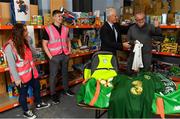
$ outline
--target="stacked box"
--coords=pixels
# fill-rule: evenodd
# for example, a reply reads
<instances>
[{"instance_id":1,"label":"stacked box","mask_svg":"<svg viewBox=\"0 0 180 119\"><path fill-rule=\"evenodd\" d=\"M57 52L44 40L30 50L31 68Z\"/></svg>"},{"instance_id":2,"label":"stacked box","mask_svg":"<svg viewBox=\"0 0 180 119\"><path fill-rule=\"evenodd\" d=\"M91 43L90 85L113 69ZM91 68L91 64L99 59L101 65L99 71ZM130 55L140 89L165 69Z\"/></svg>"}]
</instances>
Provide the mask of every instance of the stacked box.
<instances>
[{"instance_id":1,"label":"stacked box","mask_svg":"<svg viewBox=\"0 0 180 119\"><path fill-rule=\"evenodd\" d=\"M162 43L161 46L161 52L165 52L172 53L176 54L177 53L177 49L178 45L177 43Z\"/></svg>"},{"instance_id":2,"label":"stacked box","mask_svg":"<svg viewBox=\"0 0 180 119\"><path fill-rule=\"evenodd\" d=\"M178 47L177 53L180 54L180 44Z\"/></svg>"}]
</instances>

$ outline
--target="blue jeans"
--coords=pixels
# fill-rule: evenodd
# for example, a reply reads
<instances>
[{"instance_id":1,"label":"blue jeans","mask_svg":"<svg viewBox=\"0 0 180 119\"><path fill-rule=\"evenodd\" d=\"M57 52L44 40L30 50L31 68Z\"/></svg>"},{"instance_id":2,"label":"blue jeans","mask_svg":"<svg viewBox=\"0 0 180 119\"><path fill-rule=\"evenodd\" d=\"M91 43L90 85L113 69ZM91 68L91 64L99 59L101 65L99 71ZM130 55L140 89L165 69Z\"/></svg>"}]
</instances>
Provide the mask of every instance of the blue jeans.
<instances>
[{"instance_id":1,"label":"blue jeans","mask_svg":"<svg viewBox=\"0 0 180 119\"><path fill-rule=\"evenodd\" d=\"M24 112L27 111L28 111L27 99L29 86L31 86L33 90L33 95L35 99L35 103L37 104L41 103L40 92L40 83L38 79L36 79L32 78L30 81L24 84L21 84L21 87L18 86L19 96L19 102L22 107L22 108Z\"/></svg>"}]
</instances>

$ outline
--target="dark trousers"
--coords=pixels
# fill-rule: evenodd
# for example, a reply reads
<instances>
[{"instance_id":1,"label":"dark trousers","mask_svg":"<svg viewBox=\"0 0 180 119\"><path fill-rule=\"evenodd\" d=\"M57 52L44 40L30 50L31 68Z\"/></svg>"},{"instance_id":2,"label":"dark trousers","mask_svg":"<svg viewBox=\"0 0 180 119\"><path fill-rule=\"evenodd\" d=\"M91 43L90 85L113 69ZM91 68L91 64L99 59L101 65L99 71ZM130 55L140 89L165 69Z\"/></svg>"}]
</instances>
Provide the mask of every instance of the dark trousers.
<instances>
[{"instance_id":1,"label":"dark trousers","mask_svg":"<svg viewBox=\"0 0 180 119\"><path fill-rule=\"evenodd\" d=\"M152 54L150 53L146 53L148 54L142 54L142 59L144 67L145 68L140 68L146 71L149 71L150 69L152 57ZM134 57L134 53L131 52L129 55L127 63L127 72L129 75L133 74L132 67Z\"/></svg>"},{"instance_id":2,"label":"dark trousers","mask_svg":"<svg viewBox=\"0 0 180 119\"><path fill-rule=\"evenodd\" d=\"M57 78L57 76L56 78L58 71L60 65L61 67L62 81L64 90L67 91L68 89L68 64L69 56L68 56L64 54L60 54L60 55L53 56L51 60L49 61L50 73L49 81L50 87L50 94L52 95L56 94L55 87L56 89Z\"/></svg>"},{"instance_id":3,"label":"dark trousers","mask_svg":"<svg viewBox=\"0 0 180 119\"><path fill-rule=\"evenodd\" d=\"M40 83L38 79L36 79L32 78L29 82L25 84L21 84L21 88L20 86L18 86L19 96L19 102L22 107L22 108L24 112L27 111L28 111L27 98L27 97L29 86L31 86L33 90L33 95L35 99L35 103L37 104L41 103L40 92Z\"/></svg>"}]
</instances>

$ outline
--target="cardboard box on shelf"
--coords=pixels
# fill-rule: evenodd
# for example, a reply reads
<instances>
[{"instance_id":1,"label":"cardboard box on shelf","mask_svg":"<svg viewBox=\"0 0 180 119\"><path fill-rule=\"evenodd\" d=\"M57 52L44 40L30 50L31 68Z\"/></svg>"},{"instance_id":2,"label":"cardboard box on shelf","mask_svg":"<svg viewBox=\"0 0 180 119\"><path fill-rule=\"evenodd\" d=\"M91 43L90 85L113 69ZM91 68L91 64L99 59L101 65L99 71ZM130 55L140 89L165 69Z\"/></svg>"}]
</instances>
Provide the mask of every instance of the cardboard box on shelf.
<instances>
[{"instance_id":1,"label":"cardboard box on shelf","mask_svg":"<svg viewBox=\"0 0 180 119\"><path fill-rule=\"evenodd\" d=\"M177 53L180 54L180 46L179 44Z\"/></svg>"},{"instance_id":2,"label":"cardboard box on shelf","mask_svg":"<svg viewBox=\"0 0 180 119\"><path fill-rule=\"evenodd\" d=\"M10 12L11 14L10 9L10 3L2 2L0 2L0 10L1 8L0 13L1 18L2 16L2 21L1 25L5 25L10 22L11 22L11 16ZM38 15L38 5L30 5L30 16L34 15ZM30 21L25 22L28 24L30 24Z\"/></svg>"},{"instance_id":3,"label":"cardboard box on shelf","mask_svg":"<svg viewBox=\"0 0 180 119\"><path fill-rule=\"evenodd\" d=\"M74 64L73 59L69 59L68 66L68 71L73 71L72 65Z\"/></svg>"},{"instance_id":4,"label":"cardboard box on shelf","mask_svg":"<svg viewBox=\"0 0 180 119\"><path fill-rule=\"evenodd\" d=\"M128 14L133 15L133 7L131 6L127 6L123 8L123 15Z\"/></svg>"},{"instance_id":5,"label":"cardboard box on shelf","mask_svg":"<svg viewBox=\"0 0 180 119\"><path fill-rule=\"evenodd\" d=\"M4 94L6 92L6 88L5 77L4 75L0 75L0 94Z\"/></svg>"},{"instance_id":6,"label":"cardboard box on shelf","mask_svg":"<svg viewBox=\"0 0 180 119\"><path fill-rule=\"evenodd\" d=\"M174 24L175 22L174 16L175 18L174 14L168 14L168 18L167 21L168 19L168 24Z\"/></svg>"},{"instance_id":7,"label":"cardboard box on shelf","mask_svg":"<svg viewBox=\"0 0 180 119\"><path fill-rule=\"evenodd\" d=\"M173 0L174 2L174 12L180 12L180 0Z\"/></svg>"},{"instance_id":8,"label":"cardboard box on shelf","mask_svg":"<svg viewBox=\"0 0 180 119\"><path fill-rule=\"evenodd\" d=\"M10 8L10 3L0 2L0 15L2 19L1 25L5 25L7 23L11 21Z\"/></svg>"},{"instance_id":9,"label":"cardboard box on shelf","mask_svg":"<svg viewBox=\"0 0 180 119\"><path fill-rule=\"evenodd\" d=\"M44 79L40 79L40 90L47 90L48 86L48 82L47 84L48 79L46 78L42 78Z\"/></svg>"},{"instance_id":10,"label":"cardboard box on shelf","mask_svg":"<svg viewBox=\"0 0 180 119\"><path fill-rule=\"evenodd\" d=\"M172 53L176 54L177 53L177 49L178 45L177 43L162 43L161 46L161 52L165 52Z\"/></svg>"},{"instance_id":11,"label":"cardboard box on shelf","mask_svg":"<svg viewBox=\"0 0 180 119\"><path fill-rule=\"evenodd\" d=\"M51 24L52 20L51 22L51 15L49 14L45 14L44 17L44 25L47 25Z\"/></svg>"}]
</instances>

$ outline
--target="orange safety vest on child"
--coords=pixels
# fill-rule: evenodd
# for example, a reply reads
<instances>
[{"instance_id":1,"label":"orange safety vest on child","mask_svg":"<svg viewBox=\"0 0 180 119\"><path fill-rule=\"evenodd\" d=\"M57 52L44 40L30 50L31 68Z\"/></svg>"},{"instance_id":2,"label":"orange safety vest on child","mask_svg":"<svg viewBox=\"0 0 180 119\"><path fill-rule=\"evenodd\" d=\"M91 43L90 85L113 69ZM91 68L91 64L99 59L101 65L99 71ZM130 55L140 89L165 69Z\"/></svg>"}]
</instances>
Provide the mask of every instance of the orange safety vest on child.
<instances>
[{"instance_id":1,"label":"orange safety vest on child","mask_svg":"<svg viewBox=\"0 0 180 119\"><path fill-rule=\"evenodd\" d=\"M32 74L33 74L35 79L38 78L38 72L33 61L32 53L30 49L29 48L25 46L25 58L23 59L18 55L17 51L14 46L12 40L9 40L7 43L6 45L5 43L4 50L5 48L9 43L11 45L13 53L15 54L16 59L15 63L17 71L23 83L25 83L29 82L32 78ZM14 79L12 75L11 74L10 72L11 78L11 80L14 81Z\"/></svg>"},{"instance_id":2,"label":"orange safety vest on child","mask_svg":"<svg viewBox=\"0 0 180 119\"><path fill-rule=\"evenodd\" d=\"M48 46L47 46L52 56L58 55L64 52L64 54L68 55L69 54L68 43L67 45L67 40L69 29L66 27L62 25L61 34L59 34L59 33L53 25L48 25L50 26L45 27L45 29L49 36L49 39Z\"/></svg>"}]
</instances>

